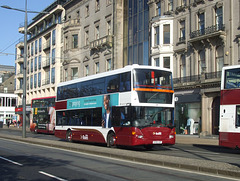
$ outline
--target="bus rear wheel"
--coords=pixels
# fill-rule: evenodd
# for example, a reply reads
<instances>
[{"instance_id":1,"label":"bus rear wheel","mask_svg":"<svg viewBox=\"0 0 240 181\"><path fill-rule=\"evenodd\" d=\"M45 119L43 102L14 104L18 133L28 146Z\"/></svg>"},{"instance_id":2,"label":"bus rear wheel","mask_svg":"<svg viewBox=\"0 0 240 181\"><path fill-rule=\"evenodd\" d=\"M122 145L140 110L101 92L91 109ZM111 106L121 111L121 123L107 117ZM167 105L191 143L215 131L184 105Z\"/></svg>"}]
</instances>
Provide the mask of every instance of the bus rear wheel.
<instances>
[{"instance_id":1,"label":"bus rear wheel","mask_svg":"<svg viewBox=\"0 0 240 181\"><path fill-rule=\"evenodd\" d=\"M112 132L110 132L107 137L107 147L111 148L115 146L115 139L116 141L115 134Z\"/></svg>"},{"instance_id":2,"label":"bus rear wheel","mask_svg":"<svg viewBox=\"0 0 240 181\"><path fill-rule=\"evenodd\" d=\"M68 142L72 142L72 134L71 130L68 130L66 134L66 139Z\"/></svg>"}]
</instances>

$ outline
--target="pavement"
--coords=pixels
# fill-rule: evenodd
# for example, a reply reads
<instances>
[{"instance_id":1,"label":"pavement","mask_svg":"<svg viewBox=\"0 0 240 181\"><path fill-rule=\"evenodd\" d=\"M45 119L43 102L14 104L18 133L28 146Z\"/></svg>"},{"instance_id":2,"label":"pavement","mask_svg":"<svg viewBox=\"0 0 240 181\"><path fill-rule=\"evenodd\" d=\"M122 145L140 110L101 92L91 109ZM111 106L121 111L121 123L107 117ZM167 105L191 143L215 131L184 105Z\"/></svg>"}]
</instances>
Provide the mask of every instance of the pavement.
<instances>
[{"instance_id":1,"label":"pavement","mask_svg":"<svg viewBox=\"0 0 240 181\"><path fill-rule=\"evenodd\" d=\"M65 149L85 153L120 159L142 163L145 163L154 165L174 168L186 170L224 176L228 177L239 178L240 180L240 168L235 165L227 163L214 161L185 158L173 156L160 155L147 153L143 152L121 149L116 149L91 145L89 144L75 144L67 142L48 140L41 139L28 137L23 139L22 136L8 135L2 134L0 130L0 138L8 139L25 142L33 144L38 144L51 147ZM195 144L214 145L218 145L218 137L200 137L196 135L176 135L176 144ZM0 129L17 129L21 131L21 128L13 127L8 128L4 126L4 127ZM29 131L28 127L25 131Z\"/></svg>"}]
</instances>

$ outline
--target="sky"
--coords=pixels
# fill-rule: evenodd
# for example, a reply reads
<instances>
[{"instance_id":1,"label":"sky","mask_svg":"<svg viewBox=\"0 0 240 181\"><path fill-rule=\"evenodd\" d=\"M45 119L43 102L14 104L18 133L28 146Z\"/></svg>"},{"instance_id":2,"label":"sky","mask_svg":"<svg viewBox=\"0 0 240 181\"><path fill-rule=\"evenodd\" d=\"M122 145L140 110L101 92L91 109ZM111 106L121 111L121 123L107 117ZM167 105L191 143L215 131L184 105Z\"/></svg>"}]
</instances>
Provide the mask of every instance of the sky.
<instances>
[{"instance_id":1,"label":"sky","mask_svg":"<svg viewBox=\"0 0 240 181\"><path fill-rule=\"evenodd\" d=\"M0 26L1 24L0 33L0 65L6 65L15 66L15 46L19 41L20 40L24 41L24 34L20 34L18 31L20 24L24 25L25 13L0 7ZM42 11L47 7L54 2L56 1L54 0L27 0L27 10L40 12ZM25 0L0 0L0 6L4 5L23 10L25 10ZM30 22L37 14L35 13L28 13L28 22Z\"/></svg>"}]
</instances>

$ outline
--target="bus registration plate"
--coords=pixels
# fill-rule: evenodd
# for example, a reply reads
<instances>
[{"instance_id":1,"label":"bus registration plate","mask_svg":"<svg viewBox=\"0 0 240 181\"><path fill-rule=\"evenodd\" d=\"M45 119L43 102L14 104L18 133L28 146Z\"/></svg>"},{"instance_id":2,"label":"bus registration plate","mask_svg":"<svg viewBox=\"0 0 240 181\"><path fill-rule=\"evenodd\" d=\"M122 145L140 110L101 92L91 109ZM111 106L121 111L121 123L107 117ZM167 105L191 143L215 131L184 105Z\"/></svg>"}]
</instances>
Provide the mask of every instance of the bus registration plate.
<instances>
[{"instance_id":1,"label":"bus registration plate","mask_svg":"<svg viewBox=\"0 0 240 181\"><path fill-rule=\"evenodd\" d=\"M153 141L153 144L162 144L162 141Z\"/></svg>"}]
</instances>

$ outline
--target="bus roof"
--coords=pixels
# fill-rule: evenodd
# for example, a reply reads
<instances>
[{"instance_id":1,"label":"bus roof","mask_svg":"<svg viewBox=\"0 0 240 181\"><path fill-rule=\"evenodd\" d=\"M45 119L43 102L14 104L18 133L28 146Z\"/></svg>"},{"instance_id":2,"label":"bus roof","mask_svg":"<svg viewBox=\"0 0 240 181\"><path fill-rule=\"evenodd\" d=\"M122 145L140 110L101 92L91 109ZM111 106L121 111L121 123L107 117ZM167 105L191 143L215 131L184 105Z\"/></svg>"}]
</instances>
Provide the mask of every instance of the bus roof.
<instances>
[{"instance_id":1,"label":"bus roof","mask_svg":"<svg viewBox=\"0 0 240 181\"><path fill-rule=\"evenodd\" d=\"M162 68L153 66L149 66L143 65L134 64L132 65L128 65L123 68L118 69L109 71L107 72L103 72L101 73L88 76L71 80L64 82L59 83L57 87L60 87L66 85L73 84L78 82L89 81L87 80L92 80L106 76L118 74L130 71L134 69L146 69L161 70L169 72L171 72L170 70L166 68Z\"/></svg>"},{"instance_id":2,"label":"bus roof","mask_svg":"<svg viewBox=\"0 0 240 181\"><path fill-rule=\"evenodd\" d=\"M224 70L231 69L240 68L240 65L231 65L229 66L225 66L221 69Z\"/></svg>"}]
</instances>

